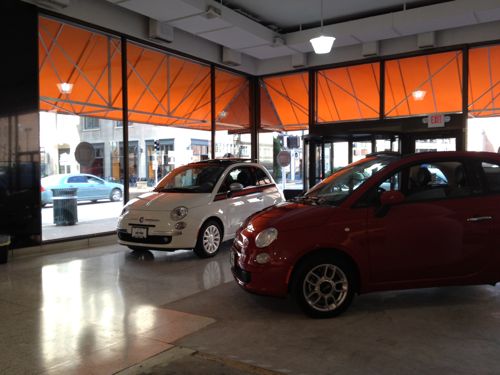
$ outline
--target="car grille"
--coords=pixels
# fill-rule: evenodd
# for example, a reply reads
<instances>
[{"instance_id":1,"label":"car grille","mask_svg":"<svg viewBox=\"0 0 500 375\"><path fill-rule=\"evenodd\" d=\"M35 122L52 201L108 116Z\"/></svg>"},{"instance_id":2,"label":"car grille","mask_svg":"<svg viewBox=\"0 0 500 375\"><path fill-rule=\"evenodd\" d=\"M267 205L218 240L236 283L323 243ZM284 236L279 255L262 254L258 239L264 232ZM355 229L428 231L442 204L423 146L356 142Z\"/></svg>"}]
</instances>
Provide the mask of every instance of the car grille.
<instances>
[{"instance_id":1,"label":"car grille","mask_svg":"<svg viewBox=\"0 0 500 375\"><path fill-rule=\"evenodd\" d=\"M132 235L125 231L118 231L118 235L119 239L123 241L140 243L144 244L148 244L165 245L170 243L173 237L169 236L147 236L147 238L140 238L140 239L132 237Z\"/></svg>"}]
</instances>

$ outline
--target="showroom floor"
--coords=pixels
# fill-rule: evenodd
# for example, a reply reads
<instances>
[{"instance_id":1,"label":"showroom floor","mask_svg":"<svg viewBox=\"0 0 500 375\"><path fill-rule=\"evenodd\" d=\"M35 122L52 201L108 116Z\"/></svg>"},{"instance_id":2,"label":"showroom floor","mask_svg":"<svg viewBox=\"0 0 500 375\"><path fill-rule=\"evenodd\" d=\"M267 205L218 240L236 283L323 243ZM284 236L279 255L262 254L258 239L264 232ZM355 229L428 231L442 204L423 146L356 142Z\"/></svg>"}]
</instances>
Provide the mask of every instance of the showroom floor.
<instances>
[{"instance_id":1,"label":"showroom floor","mask_svg":"<svg viewBox=\"0 0 500 375\"><path fill-rule=\"evenodd\" d=\"M311 320L304 316L292 302L251 295L239 289L232 280L228 264L228 242L220 254L212 259L200 260L189 251L172 253L150 252L145 255L134 254L119 245L107 245L83 250L31 255L14 255L7 264L0 265L0 374L192 374L361 374L500 374L500 286L473 286L381 293L357 297L350 310L339 318L327 320Z\"/></svg>"}]
</instances>

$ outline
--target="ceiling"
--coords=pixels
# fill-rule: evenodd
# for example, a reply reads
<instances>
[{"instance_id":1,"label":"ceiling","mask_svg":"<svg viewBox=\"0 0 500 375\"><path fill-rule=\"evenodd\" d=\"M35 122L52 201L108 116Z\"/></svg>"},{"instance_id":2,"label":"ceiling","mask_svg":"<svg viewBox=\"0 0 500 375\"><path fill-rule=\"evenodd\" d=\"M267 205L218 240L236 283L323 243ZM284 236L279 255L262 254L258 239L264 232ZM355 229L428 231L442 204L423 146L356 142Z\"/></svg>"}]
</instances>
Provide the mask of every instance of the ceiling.
<instances>
[{"instance_id":1,"label":"ceiling","mask_svg":"<svg viewBox=\"0 0 500 375\"><path fill-rule=\"evenodd\" d=\"M179 29L233 50L249 55L261 60L312 52L309 39L320 34L321 30L321 17L324 21L323 33L336 36L334 48L384 40L500 20L500 0L376 0L359 0L323 1L323 17L321 15L321 0L177 0L106 0L115 4L158 21L173 28L175 37L175 29Z\"/></svg>"}]
</instances>

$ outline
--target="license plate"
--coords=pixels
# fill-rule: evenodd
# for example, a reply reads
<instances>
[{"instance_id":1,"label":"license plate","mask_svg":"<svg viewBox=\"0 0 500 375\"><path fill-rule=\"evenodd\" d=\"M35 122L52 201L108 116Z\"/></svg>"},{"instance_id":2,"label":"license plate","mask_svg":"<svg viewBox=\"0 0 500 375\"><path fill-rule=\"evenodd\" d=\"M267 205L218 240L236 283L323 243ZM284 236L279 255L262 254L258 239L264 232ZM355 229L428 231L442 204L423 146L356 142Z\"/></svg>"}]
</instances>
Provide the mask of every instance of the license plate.
<instances>
[{"instance_id":1,"label":"license plate","mask_svg":"<svg viewBox=\"0 0 500 375\"><path fill-rule=\"evenodd\" d=\"M230 264L233 268L235 265L236 259L234 251L230 251Z\"/></svg>"},{"instance_id":2,"label":"license plate","mask_svg":"<svg viewBox=\"0 0 500 375\"><path fill-rule=\"evenodd\" d=\"M131 234L133 238L140 238L144 239L147 238L148 234L148 228L146 227L132 227L132 231Z\"/></svg>"}]
</instances>

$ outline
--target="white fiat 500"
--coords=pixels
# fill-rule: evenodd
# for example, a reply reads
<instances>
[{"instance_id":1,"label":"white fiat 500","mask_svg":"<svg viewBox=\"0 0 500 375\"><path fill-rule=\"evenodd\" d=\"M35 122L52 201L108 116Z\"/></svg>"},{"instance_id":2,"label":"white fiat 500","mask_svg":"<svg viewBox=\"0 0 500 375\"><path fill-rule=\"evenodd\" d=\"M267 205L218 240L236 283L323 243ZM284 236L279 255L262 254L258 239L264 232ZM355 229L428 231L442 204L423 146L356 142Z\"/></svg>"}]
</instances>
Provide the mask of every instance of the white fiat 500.
<instances>
[{"instance_id":1,"label":"white fiat 500","mask_svg":"<svg viewBox=\"0 0 500 375\"><path fill-rule=\"evenodd\" d=\"M134 250L160 250L171 251L179 249L193 249L199 257L210 257L216 254L221 243L234 237L237 230L246 218L256 212L284 200L273 179L265 168L257 163L245 162L241 160L221 159L193 163L174 169L159 182L154 190L129 201L124 207L117 225L118 242Z\"/></svg>"}]
</instances>

